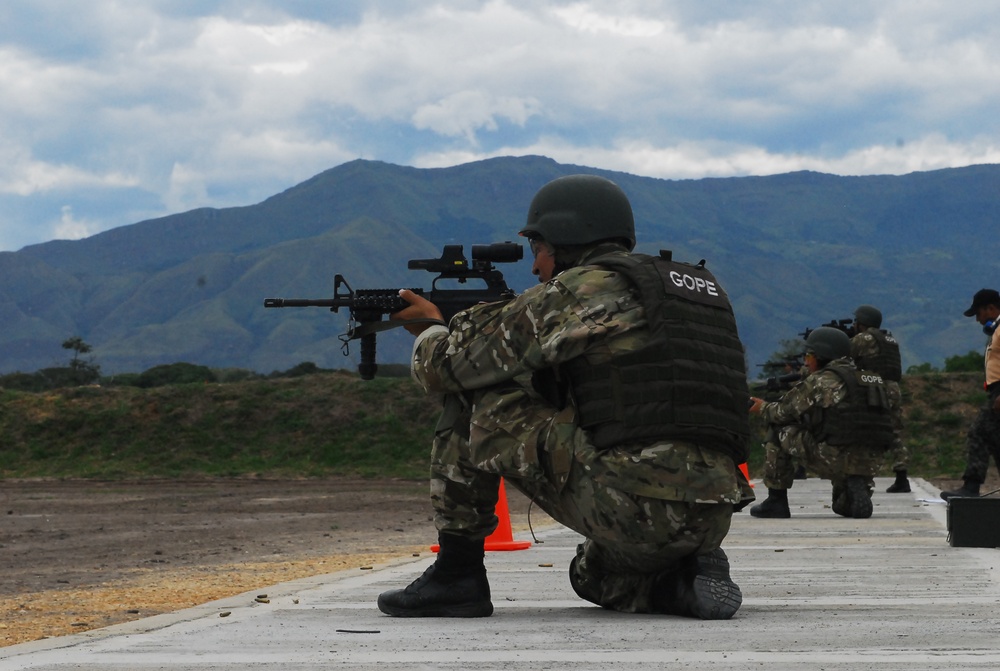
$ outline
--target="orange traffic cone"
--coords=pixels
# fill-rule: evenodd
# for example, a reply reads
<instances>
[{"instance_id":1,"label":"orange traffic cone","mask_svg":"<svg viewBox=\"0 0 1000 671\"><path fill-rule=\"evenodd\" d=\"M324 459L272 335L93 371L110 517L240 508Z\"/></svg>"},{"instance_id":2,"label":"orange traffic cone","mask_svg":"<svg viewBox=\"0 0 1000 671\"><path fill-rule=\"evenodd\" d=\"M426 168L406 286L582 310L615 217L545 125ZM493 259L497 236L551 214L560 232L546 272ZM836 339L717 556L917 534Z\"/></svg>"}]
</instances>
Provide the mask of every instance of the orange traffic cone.
<instances>
[{"instance_id":1,"label":"orange traffic cone","mask_svg":"<svg viewBox=\"0 0 1000 671\"><path fill-rule=\"evenodd\" d=\"M485 540L485 551L507 551L527 549L531 546L531 541L514 541L512 537L512 531L509 514L509 507L505 491L504 482L502 478L499 485L498 500L495 510L498 520L497 529Z\"/></svg>"},{"instance_id":2,"label":"orange traffic cone","mask_svg":"<svg viewBox=\"0 0 1000 671\"><path fill-rule=\"evenodd\" d=\"M510 551L528 549L531 545L531 541L513 541L509 512L509 508L503 479L501 478L498 493L498 500L494 510L498 518L498 525L492 534L485 539L484 550L489 551ZM437 543L430 547L432 552L438 552L440 547Z\"/></svg>"},{"instance_id":3,"label":"orange traffic cone","mask_svg":"<svg viewBox=\"0 0 1000 671\"><path fill-rule=\"evenodd\" d=\"M750 480L747 463L743 463L739 464L739 467L746 479L751 488L754 488L755 486Z\"/></svg>"}]
</instances>

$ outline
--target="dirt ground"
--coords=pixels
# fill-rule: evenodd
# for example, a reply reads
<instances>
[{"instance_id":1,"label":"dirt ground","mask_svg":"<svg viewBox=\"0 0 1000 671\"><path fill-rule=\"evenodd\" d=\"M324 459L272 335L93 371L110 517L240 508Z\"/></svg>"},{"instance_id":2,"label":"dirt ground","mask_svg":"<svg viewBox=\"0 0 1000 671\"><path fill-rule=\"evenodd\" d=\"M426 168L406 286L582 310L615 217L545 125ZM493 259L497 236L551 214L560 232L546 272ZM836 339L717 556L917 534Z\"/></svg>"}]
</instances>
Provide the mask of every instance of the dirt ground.
<instances>
[{"instance_id":1,"label":"dirt ground","mask_svg":"<svg viewBox=\"0 0 1000 671\"><path fill-rule=\"evenodd\" d=\"M70 481L0 481L0 646L80 632L184 608L290 580L379 563L391 558L427 553L436 539L426 482L345 479L291 480L227 480L114 482ZM508 512L515 533L528 528L528 501L508 486ZM552 521L537 508L531 510L531 525L537 528Z\"/></svg>"},{"instance_id":2,"label":"dirt ground","mask_svg":"<svg viewBox=\"0 0 1000 671\"><path fill-rule=\"evenodd\" d=\"M425 482L348 479L302 480L226 480L113 482L75 481L0 481L0 646L74 633L177 610L286 581L379 563L389 559L427 553L436 536ZM515 534L528 529L528 500L508 486L508 512ZM536 530L554 522L535 507L531 510L531 524ZM1000 488L1000 481L992 471L982 493ZM935 485L946 490L962 485L960 480L934 480Z\"/></svg>"}]
</instances>

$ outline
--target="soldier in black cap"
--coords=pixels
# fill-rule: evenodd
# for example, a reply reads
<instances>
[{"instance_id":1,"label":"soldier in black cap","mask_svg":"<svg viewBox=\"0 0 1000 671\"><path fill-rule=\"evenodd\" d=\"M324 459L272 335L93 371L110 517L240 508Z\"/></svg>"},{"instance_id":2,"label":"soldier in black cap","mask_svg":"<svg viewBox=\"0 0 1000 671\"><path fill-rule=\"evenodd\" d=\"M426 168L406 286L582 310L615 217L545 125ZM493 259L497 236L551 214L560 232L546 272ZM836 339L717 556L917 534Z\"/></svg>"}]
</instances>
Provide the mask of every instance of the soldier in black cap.
<instances>
[{"instance_id":1,"label":"soldier in black cap","mask_svg":"<svg viewBox=\"0 0 1000 671\"><path fill-rule=\"evenodd\" d=\"M959 490L941 492L941 497L946 500L952 497L979 497L981 484L985 481L991 453L1000 471L1000 335L996 324L1000 316L1000 293L992 289L982 289L974 295L972 305L964 312L965 316L974 316L988 338L984 357L985 387L989 395L988 402L980 411L969 430L967 437L967 466L963 476L964 484Z\"/></svg>"}]
</instances>

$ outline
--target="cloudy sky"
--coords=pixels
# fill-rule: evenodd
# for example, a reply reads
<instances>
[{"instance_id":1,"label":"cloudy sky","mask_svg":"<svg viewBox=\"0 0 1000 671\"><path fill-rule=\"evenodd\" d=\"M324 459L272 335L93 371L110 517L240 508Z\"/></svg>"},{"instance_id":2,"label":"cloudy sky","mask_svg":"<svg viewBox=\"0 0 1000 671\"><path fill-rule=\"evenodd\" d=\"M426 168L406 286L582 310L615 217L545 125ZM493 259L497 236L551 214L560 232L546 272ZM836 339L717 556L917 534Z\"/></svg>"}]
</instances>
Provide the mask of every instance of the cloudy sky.
<instances>
[{"instance_id":1,"label":"cloudy sky","mask_svg":"<svg viewBox=\"0 0 1000 671\"><path fill-rule=\"evenodd\" d=\"M845 175L894 174L1000 161L1000 5L993 0L782 0L747 2L696 0L5 0L0 3L0 252L48 240L80 238L121 225L190 209L253 204L340 163L362 157L418 167L448 166L500 155L543 155L565 162L670 179L772 174L805 169Z\"/></svg>"}]
</instances>

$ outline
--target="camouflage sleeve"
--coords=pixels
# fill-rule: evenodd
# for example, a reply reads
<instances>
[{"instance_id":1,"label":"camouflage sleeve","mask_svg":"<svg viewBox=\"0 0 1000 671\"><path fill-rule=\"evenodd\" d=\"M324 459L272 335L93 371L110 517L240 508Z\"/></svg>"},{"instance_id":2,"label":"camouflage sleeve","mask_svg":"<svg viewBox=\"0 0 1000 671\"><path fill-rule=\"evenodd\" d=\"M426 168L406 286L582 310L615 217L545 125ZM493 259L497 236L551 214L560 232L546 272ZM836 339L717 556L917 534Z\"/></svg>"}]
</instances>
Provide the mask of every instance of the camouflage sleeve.
<instances>
[{"instance_id":1,"label":"camouflage sleeve","mask_svg":"<svg viewBox=\"0 0 1000 671\"><path fill-rule=\"evenodd\" d=\"M872 358L878 355L878 344L874 336L866 332L854 336L850 342L850 357L856 362L863 366L863 362Z\"/></svg>"},{"instance_id":2,"label":"camouflage sleeve","mask_svg":"<svg viewBox=\"0 0 1000 671\"><path fill-rule=\"evenodd\" d=\"M843 381L834 373L821 371L811 375L789 391L778 401L766 403L761 407L760 414L767 423L781 426L800 422L812 407L831 407L841 400L845 393Z\"/></svg>"},{"instance_id":3,"label":"camouflage sleeve","mask_svg":"<svg viewBox=\"0 0 1000 671\"><path fill-rule=\"evenodd\" d=\"M480 305L459 313L451 320L447 333L440 329L415 344L412 366L413 375L426 391L449 393L487 387L512 379L524 373L553 366L581 355L589 348L609 335L624 332L646 322L641 307L631 294L627 281L620 274L592 268L566 271L548 283L532 287L510 302Z\"/></svg>"}]
</instances>

